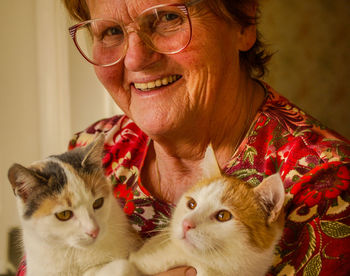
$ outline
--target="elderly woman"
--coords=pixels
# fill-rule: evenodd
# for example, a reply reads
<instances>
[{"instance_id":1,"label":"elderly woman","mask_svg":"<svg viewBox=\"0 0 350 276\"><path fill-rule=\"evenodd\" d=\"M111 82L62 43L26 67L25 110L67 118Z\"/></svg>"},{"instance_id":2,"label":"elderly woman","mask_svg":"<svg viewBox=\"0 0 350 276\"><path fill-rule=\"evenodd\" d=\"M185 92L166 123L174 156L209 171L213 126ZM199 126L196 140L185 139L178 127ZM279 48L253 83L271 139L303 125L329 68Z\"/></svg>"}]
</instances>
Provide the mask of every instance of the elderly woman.
<instances>
[{"instance_id":1,"label":"elderly woman","mask_svg":"<svg viewBox=\"0 0 350 276\"><path fill-rule=\"evenodd\" d=\"M114 183L114 195L121 200L132 224L145 239L164 226L164 218L169 217L171 208L176 204L180 196L201 177L200 163L208 144L212 144L222 173L239 177L256 186L267 176L279 172L284 182L287 198L285 231L276 251L275 262L268 275L350 275L350 150L349 141L326 128L276 92L267 84L257 79L264 74L266 64L270 57L263 48L256 26L258 0L77 0L64 0L65 4L71 16L80 22L69 29L76 46L85 59L92 64L99 79L126 115L101 120L76 135L70 143L70 149L90 142L101 132L106 133L106 154L103 161L107 174ZM195 270L185 267L165 272L159 275L195 275Z\"/></svg>"}]
</instances>

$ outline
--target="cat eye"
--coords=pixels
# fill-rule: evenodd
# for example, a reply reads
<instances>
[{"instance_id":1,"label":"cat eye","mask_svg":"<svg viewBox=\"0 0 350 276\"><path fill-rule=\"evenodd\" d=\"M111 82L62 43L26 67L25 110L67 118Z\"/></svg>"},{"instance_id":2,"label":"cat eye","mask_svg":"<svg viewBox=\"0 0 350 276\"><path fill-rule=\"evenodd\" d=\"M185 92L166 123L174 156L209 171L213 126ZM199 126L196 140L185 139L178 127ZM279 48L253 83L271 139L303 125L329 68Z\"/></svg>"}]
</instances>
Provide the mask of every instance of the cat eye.
<instances>
[{"instance_id":1,"label":"cat eye","mask_svg":"<svg viewBox=\"0 0 350 276\"><path fill-rule=\"evenodd\" d=\"M55 214L55 215L57 219L62 221L66 221L72 218L73 216L73 212L69 210L67 210L60 212Z\"/></svg>"},{"instance_id":2,"label":"cat eye","mask_svg":"<svg viewBox=\"0 0 350 276\"><path fill-rule=\"evenodd\" d=\"M96 202L93 203L93 207L95 210L101 208L103 206L104 202L104 198L102 198L104 197L100 198L94 201Z\"/></svg>"},{"instance_id":3,"label":"cat eye","mask_svg":"<svg viewBox=\"0 0 350 276\"><path fill-rule=\"evenodd\" d=\"M225 222L231 219L232 218L232 214L228 211L226 210L222 210L217 213L215 218L220 222Z\"/></svg>"},{"instance_id":4,"label":"cat eye","mask_svg":"<svg viewBox=\"0 0 350 276\"><path fill-rule=\"evenodd\" d=\"M187 203L187 207L190 209L195 209L197 205L196 201L192 198L190 198Z\"/></svg>"}]
</instances>

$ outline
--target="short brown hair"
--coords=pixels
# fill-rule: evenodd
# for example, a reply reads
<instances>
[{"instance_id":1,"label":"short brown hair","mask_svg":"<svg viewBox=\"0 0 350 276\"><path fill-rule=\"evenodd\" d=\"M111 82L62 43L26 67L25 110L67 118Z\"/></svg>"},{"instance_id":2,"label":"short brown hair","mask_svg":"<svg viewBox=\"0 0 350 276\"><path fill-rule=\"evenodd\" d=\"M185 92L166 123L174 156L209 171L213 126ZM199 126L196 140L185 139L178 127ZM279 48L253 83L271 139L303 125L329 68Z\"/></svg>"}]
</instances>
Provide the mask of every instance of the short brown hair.
<instances>
[{"instance_id":1,"label":"short brown hair","mask_svg":"<svg viewBox=\"0 0 350 276\"><path fill-rule=\"evenodd\" d=\"M74 20L81 21L89 20L90 19L90 15L89 10L86 3L86 0L62 0L69 14Z\"/></svg>"},{"instance_id":2,"label":"short brown hair","mask_svg":"<svg viewBox=\"0 0 350 276\"><path fill-rule=\"evenodd\" d=\"M217 0L215 1L206 1L207 6L217 15L224 18L228 21L233 21L238 22L241 26L246 27L252 25L257 25L260 13L259 8L259 0ZM260 77L264 76L267 71L267 64L272 57L271 53L267 52L266 45L262 42L262 38L261 33L257 30L256 36L256 40L254 44L250 50L244 52L240 52L240 60L243 65L247 70L249 74L253 77ZM252 17L247 12L248 8L255 6L257 11L256 15Z\"/></svg>"},{"instance_id":3,"label":"short brown hair","mask_svg":"<svg viewBox=\"0 0 350 276\"><path fill-rule=\"evenodd\" d=\"M257 24L259 12L258 5L259 0L210 0L205 3L213 12L219 16L224 18L229 21L233 20L239 23L241 26L246 27L253 24ZM263 77L267 70L267 64L272 55L266 51L266 47L262 40L261 34L257 30L256 40L253 46L250 50L240 53L240 59L241 63L252 77ZM84 21L90 19L90 14L85 0L62 0L72 18L78 21ZM257 16L252 17L248 15L247 10L252 5L257 6Z\"/></svg>"}]
</instances>

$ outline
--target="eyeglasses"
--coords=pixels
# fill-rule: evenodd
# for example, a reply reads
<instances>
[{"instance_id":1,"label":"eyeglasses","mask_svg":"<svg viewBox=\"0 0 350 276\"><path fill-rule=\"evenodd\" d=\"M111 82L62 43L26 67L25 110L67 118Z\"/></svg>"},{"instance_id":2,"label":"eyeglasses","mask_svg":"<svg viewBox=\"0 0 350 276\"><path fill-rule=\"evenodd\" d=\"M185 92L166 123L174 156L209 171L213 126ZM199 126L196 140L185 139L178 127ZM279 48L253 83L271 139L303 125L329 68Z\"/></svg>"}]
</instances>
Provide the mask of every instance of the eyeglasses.
<instances>
[{"instance_id":1,"label":"eyeglasses","mask_svg":"<svg viewBox=\"0 0 350 276\"><path fill-rule=\"evenodd\" d=\"M136 32L144 43L151 49L159 53L166 54L175 54L185 49L190 42L192 35L192 27L188 10L188 7L193 6L203 0L193 0L183 4L167 4L159 5L145 9L134 21L137 27L132 27L116 20L112 19L94 19L81 22L69 28L70 34L77 48L86 60L95 65L104 67L111 66L117 63L125 57L128 47L128 37L131 32Z\"/></svg>"}]
</instances>

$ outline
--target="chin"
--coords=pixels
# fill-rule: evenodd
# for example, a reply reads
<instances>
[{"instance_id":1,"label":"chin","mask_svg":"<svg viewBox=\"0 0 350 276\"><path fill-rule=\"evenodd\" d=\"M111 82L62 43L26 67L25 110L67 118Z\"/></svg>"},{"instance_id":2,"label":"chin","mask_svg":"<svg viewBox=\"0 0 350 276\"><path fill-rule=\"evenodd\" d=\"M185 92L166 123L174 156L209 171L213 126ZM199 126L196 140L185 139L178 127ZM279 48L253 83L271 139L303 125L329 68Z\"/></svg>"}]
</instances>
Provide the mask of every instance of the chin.
<instances>
[{"instance_id":1,"label":"chin","mask_svg":"<svg viewBox=\"0 0 350 276\"><path fill-rule=\"evenodd\" d=\"M187 251L191 253L198 254L198 252L201 252L201 244L197 241L195 239L191 238L191 235L187 235L187 237L185 237L182 232L173 235L173 240L181 247Z\"/></svg>"},{"instance_id":2,"label":"chin","mask_svg":"<svg viewBox=\"0 0 350 276\"><path fill-rule=\"evenodd\" d=\"M182 242L186 248L197 255L201 255L211 251L211 245L210 247L211 242L203 238L202 236L193 235L192 236L190 232L189 235L186 237L182 238Z\"/></svg>"},{"instance_id":3,"label":"chin","mask_svg":"<svg viewBox=\"0 0 350 276\"><path fill-rule=\"evenodd\" d=\"M183 110L174 110L171 106L167 106L164 104L148 104L146 107L145 104L143 110L138 110L135 112L130 114L132 120L148 135L152 137L154 136L161 135L169 134L175 131L180 128L183 124Z\"/></svg>"},{"instance_id":4,"label":"chin","mask_svg":"<svg viewBox=\"0 0 350 276\"><path fill-rule=\"evenodd\" d=\"M149 111L139 115L139 114L136 115L132 118L135 123L146 133L150 136L159 135L167 132L166 128L167 128L165 123L166 123L167 118L165 116L161 116L156 114L152 114L152 111Z\"/></svg>"},{"instance_id":5,"label":"chin","mask_svg":"<svg viewBox=\"0 0 350 276\"><path fill-rule=\"evenodd\" d=\"M180 245L184 251L185 251L189 254L195 256L201 256L205 251L202 250L200 245L195 242L191 241L191 239L186 238L182 238L184 239L179 240Z\"/></svg>"}]
</instances>

